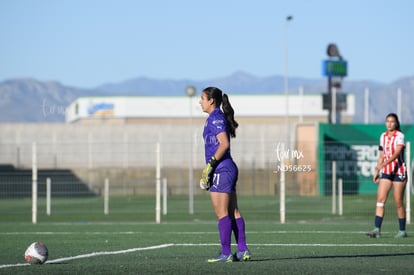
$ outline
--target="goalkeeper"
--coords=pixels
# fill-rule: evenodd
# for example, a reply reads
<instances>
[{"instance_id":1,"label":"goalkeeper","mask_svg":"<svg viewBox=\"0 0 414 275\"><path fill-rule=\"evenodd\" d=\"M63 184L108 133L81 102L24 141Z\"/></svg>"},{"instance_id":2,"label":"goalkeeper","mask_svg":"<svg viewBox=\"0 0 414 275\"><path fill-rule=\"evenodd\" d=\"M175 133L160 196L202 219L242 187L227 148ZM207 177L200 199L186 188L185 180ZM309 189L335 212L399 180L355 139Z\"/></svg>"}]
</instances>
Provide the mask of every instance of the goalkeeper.
<instances>
[{"instance_id":1,"label":"goalkeeper","mask_svg":"<svg viewBox=\"0 0 414 275\"><path fill-rule=\"evenodd\" d=\"M208 87L202 91L201 97L199 102L201 106L202 111L209 114L204 127L203 136L205 144L205 152L206 166L202 173L200 184L201 189L210 190L210 195L213 207L218 220L218 228L221 245L221 250L218 256L207 260L209 262L220 262L245 261L249 260L251 256L246 244L245 231L245 223L238 208L236 190L236 184L238 177L238 169L231 156L230 151L230 137L235 137L238 124L234 119L234 111L230 103L227 95L222 93L220 89L213 87ZM231 236L233 230L238 248L237 252L232 255L231 250Z\"/></svg>"}]
</instances>

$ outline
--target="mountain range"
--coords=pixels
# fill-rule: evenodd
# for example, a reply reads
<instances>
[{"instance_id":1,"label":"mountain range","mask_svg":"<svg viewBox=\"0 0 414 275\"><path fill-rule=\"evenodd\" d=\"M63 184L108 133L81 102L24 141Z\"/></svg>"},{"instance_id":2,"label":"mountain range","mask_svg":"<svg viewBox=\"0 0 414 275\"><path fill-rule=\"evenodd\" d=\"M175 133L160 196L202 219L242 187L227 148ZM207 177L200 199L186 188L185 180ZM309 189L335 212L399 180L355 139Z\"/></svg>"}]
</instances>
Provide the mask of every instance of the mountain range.
<instances>
[{"instance_id":1,"label":"mountain range","mask_svg":"<svg viewBox=\"0 0 414 275\"><path fill-rule=\"evenodd\" d=\"M46 122L61 123L65 121L65 110L68 105L77 98L83 96L185 96L185 88L189 85L195 86L198 92L208 86L217 86L230 95L235 94L284 94L284 76L257 77L245 72L235 72L229 76L201 81L194 81L190 79L174 80L164 80L139 77L116 83L106 83L91 89L68 86L55 81L42 81L31 78L8 79L0 83L0 106L4 114L0 118L0 122L20 123L25 122L35 123ZM345 78L339 81L341 85L339 92L354 94L356 101L354 123L364 123L365 89L369 89L369 121L375 123L383 123L386 113L395 112L400 114L401 124L414 124L414 107L411 103L414 99L414 76L397 79L391 83L383 83L372 81L350 81ZM289 77L289 94L297 94L301 86L304 94L321 94L327 92L327 79L310 79L295 77ZM398 90L401 90L401 101L397 100Z\"/></svg>"}]
</instances>

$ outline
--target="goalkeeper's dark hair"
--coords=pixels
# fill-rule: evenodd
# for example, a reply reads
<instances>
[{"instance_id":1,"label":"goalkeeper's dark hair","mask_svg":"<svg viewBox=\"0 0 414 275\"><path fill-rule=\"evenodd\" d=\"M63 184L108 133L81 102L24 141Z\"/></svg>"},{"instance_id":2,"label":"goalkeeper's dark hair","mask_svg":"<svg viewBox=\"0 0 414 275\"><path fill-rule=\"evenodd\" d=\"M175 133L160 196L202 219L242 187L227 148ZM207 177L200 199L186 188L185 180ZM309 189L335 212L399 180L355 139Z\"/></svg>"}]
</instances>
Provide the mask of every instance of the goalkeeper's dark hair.
<instances>
[{"instance_id":1,"label":"goalkeeper's dark hair","mask_svg":"<svg viewBox=\"0 0 414 275\"><path fill-rule=\"evenodd\" d=\"M236 128L237 130L239 124L238 123L234 118L234 110L231 105L229 101L228 95L222 92L219 88L213 87L208 87L203 90L203 91L207 96L208 99L213 99L217 108L221 108L226 118L227 123L229 127L230 136L234 138L235 136L236 138Z\"/></svg>"}]
</instances>

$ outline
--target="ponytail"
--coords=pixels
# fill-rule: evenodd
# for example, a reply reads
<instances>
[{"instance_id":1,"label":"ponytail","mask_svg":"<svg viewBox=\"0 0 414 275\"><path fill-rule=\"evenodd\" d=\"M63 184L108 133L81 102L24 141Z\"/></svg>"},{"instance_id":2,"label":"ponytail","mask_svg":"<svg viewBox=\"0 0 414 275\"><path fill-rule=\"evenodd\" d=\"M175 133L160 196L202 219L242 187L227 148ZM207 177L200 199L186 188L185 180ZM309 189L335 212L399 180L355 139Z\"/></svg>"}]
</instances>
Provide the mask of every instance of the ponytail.
<instances>
[{"instance_id":1,"label":"ponytail","mask_svg":"<svg viewBox=\"0 0 414 275\"><path fill-rule=\"evenodd\" d=\"M213 87L208 87L203 90L203 91L207 96L208 99L214 99L215 105L218 109L221 105L222 110L224 114L229 128L230 136L234 138L236 137L236 130L238 126L238 122L234 120L234 110L231 105L228 98L228 95L222 92L219 88Z\"/></svg>"},{"instance_id":2,"label":"ponytail","mask_svg":"<svg viewBox=\"0 0 414 275\"><path fill-rule=\"evenodd\" d=\"M229 127L230 132L230 136L234 138L236 137L236 130L238 127L238 123L234 118L234 110L231 105L229 101L228 96L227 94L223 94L222 99L223 99L222 104L222 109L227 121Z\"/></svg>"}]
</instances>

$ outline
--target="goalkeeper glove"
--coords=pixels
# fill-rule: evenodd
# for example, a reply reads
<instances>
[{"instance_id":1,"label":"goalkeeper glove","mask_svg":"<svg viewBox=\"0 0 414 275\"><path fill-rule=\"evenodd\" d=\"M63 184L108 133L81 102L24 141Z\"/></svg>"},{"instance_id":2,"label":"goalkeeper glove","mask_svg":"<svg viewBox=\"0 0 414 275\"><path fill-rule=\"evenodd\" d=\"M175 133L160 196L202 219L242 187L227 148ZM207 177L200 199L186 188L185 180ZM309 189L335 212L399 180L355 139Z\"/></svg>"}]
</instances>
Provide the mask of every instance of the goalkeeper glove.
<instances>
[{"instance_id":1,"label":"goalkeeper glove","mask_svg":"<svg viewBox=\"0 0 414 275\"><path fill-rule=\"evenodd\" d=\"M200 181L200 188L205 190L209 190L210 187L213 179L214 169L217 167L218 163L214 156L209 160L209 161L206 166L202 172L202 175Z\"/></svg>"}]
</instances>

